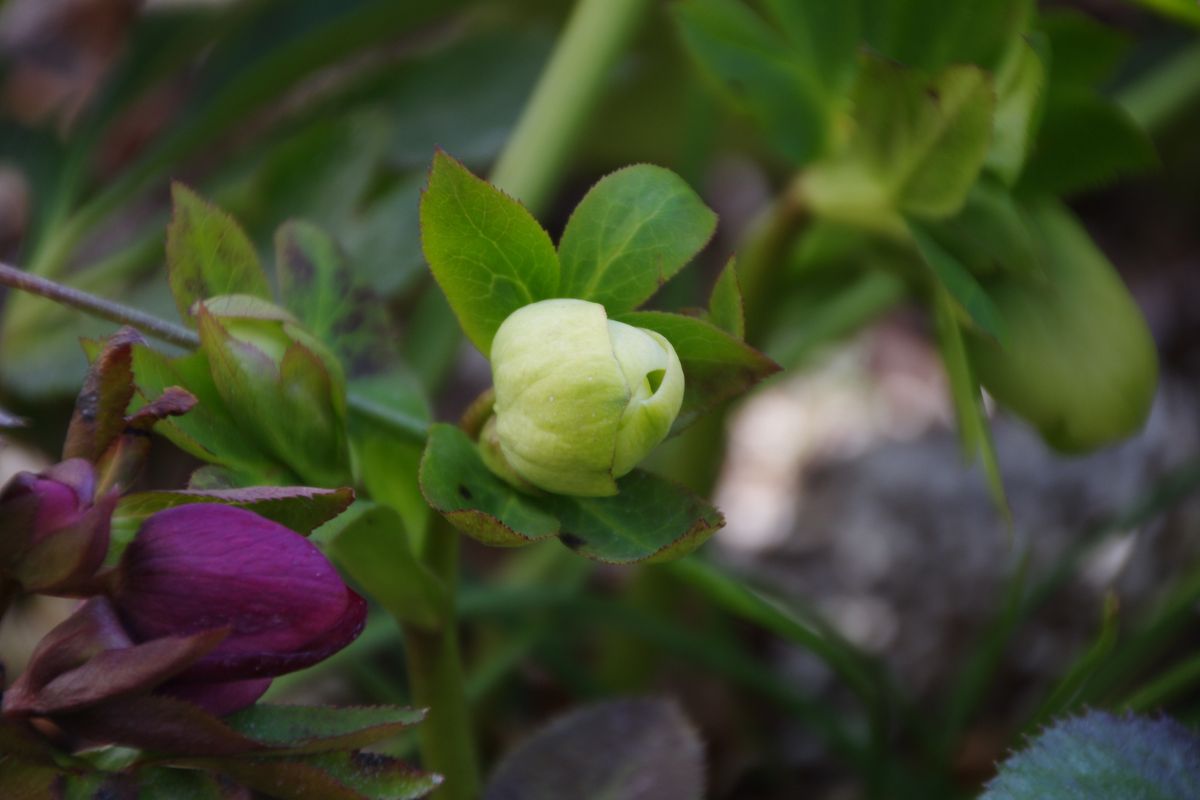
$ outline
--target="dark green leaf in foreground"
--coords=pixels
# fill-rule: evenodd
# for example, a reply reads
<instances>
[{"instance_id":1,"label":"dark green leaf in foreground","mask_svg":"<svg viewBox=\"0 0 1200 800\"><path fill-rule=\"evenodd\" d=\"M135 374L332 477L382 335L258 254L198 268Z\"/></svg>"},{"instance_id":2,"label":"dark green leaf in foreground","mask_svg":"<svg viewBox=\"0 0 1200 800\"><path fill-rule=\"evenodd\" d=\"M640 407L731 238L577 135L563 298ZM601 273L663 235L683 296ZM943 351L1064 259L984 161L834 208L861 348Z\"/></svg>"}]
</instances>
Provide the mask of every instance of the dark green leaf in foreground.
<instances>
[{"instance_id":1,"label":"dark green leaf in foreground","mask_svg":"<svg viewBox=\"0 0 1200 800\"><path fill-rule=\"evenodd\" d=\"M270 288L252 243L238 224L227 214L209 203L187 187L177 183L172 186L174 213L167 230L167 267L169 284L181 316L186 322L191 320L190 309L196 301L220 295L243 294L271 300Z\"/></svg>"},{"instance_id":2,"label":"dark green leaf in foreground","mask_svg":"<svg viewBox=\"0 0 1200 800\"><path fill-rule=\"evenodd\" d=\"M220 771L233 777L236 781L280 800L400 800L411 800L426 796L442 783L440 776L420 772L395 759L380 754L357 752L334 752L289 758L243 759L197 762L201 766Z\"/></svg>"},{"instance_id":3,"label":"dark green leaf in foreground","mask_svg":"<svg viewBox=\"0 0 1200 800\"><path fill-rule=\"evenodd\" d=\"M704 748L693 727L675 703L663 699L641 698L612 701L572 712L550 723L514 750L498 765L484 795L484 800L562 800L569 797L626 800L701 800L704 790Z\"/></svg>"},{"instance_id":4,"label":"dark green leaf in foreground","mask_svg":"<svg viewBox=\"0 0 1200 800\"><path fill-rule=\"evenodd\" d=\"M623 168L601 179L585 196L570 217L558 248L562 272L559 290L560 295L602 303L612 316L638 307L697 254L715 232L716 216L684 180L668 169L642 164Z\"/></svg>"},{"instance_id":5,"label":"dark green leaf in foreground","mask_svg":"<svg viewBox=\"0 0 1200 800\"><path fill-rule=\"evenodd\" d=\"M257 704L226 717L223 721L232 728L279 753L307 754L337 750L358 749L393 736L423 720L426 712L411 709L382 706L368 707L316 707Z\"/></svg>"},{"instance_id":6,"label":"dark green leaf in foreground","mask_svg":"<svg viewBox=\"0 0 1200 800\"><path fill-rule=\"evenodd\" d=\"M428 185L421 199L420 212L423 250L434 276L450 303L465 333L484 355L488 355L494 333L509 314L524 305L555 296L559 278L558 257L548 234L522 205L470 172L462 164L440 151L434 157Z\"/></svg>"},{"instance_id":7,"label":"dark green leaf in foreground","mask_svg":"<svg viewBox=\"0 0 1200 800\"><path fill-rule=\"evenodd\" d=\"M421 486L429 503L457 528L483 543L494 546L519 546L558 535L568 547L591 559L613 563L671 560L695 549L724 524L720 513L704 500L672 482L637 469L617 482L619 494L604 498L581 498L545 493L530 496L519 492L493 475L483 463L472 440L461 429L440 423L432 428L421 468Z\"/></svg>"},{"instance_id":8,"label":"dark green leaf in foreground","mask_svg":"<svg viewBox=\"0 0 1200 800\"><path fill-rule=\"evenodd\" d=\"M1027 748L1006 760L980 800L1166 800L1189 800L1200 796L1200 737L1169 718L1119 717L1095 710L1083 716L1060 721L1037 736Z\"/></svg>"},{"instance_id":9,"label":"dark green leaf in foreground","mask_svg":"<svg viewBox=\"0 0 1200 800\"><path fill-rule=\"evenodd\" d=\"M706 501L683 487L657 475L636 469L617 482L618 494L611 497L572 497L548 494L536 500L541 507L556 514L560 521L559 539L576 553L594 560L610 563L656 562L673 560L693 551L725 524L719 511Z\"/></svg>"},{"instance_id":10,"label":"dark green leaf in foreground","mask_svg":"<svg viewBox=\"0 0 1200 800\"><path fill-rule=\"evenodd\" d=\"M456 527L481 542L493 546L519 546L550 537L558 531L558 520L536 506L531 497L521 494L493 474L482 461L474 444L464 432L451 425L435 424L431 429L420 469L420 483L427 502Z\"/></svg>"},{"instance_id":11,"label":"dark green leaf in foreground","mask_svg":"<svg viewBox=\"0 0 1200 800\"><path fill-rule=\"evenodd\" d=\"M764 355L720 328L704 320L667 312L647 311L624 314L618 317L619 321L658 332L670 341L680 360L685 374L685 390L682 408L672 429L676 433L685 428L706 412L741 394L752 385L779 370L778 365Z\"/></svg>"}]
</instances>

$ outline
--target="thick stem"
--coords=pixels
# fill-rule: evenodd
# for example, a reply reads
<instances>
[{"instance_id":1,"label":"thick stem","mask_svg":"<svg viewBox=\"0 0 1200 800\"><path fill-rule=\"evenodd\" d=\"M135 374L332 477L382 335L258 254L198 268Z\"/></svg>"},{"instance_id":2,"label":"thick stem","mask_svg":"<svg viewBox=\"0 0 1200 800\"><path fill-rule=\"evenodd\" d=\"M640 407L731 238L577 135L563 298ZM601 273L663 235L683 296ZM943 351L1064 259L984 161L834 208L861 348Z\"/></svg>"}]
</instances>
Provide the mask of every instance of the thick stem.
<instances>
[{"instance_id":1,"label":"thick stem","mask_svg":"<svg viewBox=\"0 0 1200 800\"><path fill-rule=\"evenodd\" d=\"M576 5L541 77L490 177L495 185L520 200L535 213L544 208L568 160L571 149L602 92L612 66L630 38L639 19L650 5L649 0L579 0Z\"/></svg>"},{"instance_id":2,"label":"thick stem","mask_svg":"<svg viewBox=\"0 0 1200 800\"><path fill-rule=\"evenodd\" d=\"M480 788L479 766L465 690L465 680L459 648L455 602L452 594L448 594L447 607L444 611L445 624L441 630L432 631L408 624L403 625L409 676L414 704L429 709L429 716L417 730L424 768L443 775L445 782L438 794L446 800L473 800L479 796ZM439 519L427 540L426 552L420 555L448 587L456 587L458 576L459 534Z\"/></svg>"}]
</instances>

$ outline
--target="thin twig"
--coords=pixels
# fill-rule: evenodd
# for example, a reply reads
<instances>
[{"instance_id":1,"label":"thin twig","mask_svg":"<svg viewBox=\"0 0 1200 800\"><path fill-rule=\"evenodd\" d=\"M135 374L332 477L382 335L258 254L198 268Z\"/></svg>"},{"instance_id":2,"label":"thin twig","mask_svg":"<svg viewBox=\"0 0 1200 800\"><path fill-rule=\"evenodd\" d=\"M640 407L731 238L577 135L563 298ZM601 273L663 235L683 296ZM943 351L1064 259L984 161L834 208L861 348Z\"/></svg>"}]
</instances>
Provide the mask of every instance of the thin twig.
<instances>
[{"instance_id":1,"label":"thin twig","mask_svg":"<svg viewBox=\"0 0 1200 800\"><path fill-rule=\"evenodd\" d=\"M197 349L200 345L199 337L195 332L137 309L104 299L21 270L8 264L0 263L0 284L43 297L103 319L119 324L129 325L154 338L188 349Z\"/></svg>"}]
</instances>

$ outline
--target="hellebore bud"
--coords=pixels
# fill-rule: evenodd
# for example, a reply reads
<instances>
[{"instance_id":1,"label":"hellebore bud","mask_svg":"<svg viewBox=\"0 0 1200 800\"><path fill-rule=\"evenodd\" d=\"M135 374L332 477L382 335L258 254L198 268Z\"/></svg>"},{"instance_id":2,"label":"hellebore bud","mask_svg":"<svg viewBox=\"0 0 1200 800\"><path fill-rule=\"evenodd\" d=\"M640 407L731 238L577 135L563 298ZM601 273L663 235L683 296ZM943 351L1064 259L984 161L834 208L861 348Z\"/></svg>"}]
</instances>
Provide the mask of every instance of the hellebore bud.
<instances>
[{"instance_id":1,"label":"hellebore bud","mask_svg":"<svg viewBox=\"0 0 1200 800\"><path fill-rule=\"evenodd\" d=\"M133 640L143 642L165 637L192 635L205 630L226 628L230 631L221 643L173 679L175 686L243 681L277 676L312 665L348 645L363 630L366 613L365 601L345 585L335 568L311 542L286 527L246 510L213 504L189 504L165 510L148 517L123 555L110 596Z\"/></svg>"},{"instance_id":2,"label":"hellebore bud","mask_svg":"<svg viewBox=\"0 0 1200 800\"><path fill-rule=\"evenodd\" d=\"M547 491L578 496L605 496L617 494L616 480L629 472L668 434L682 404L685 376L671 342L656 332L609 320L602 305L575 299L553 299L525 306L512 313L497 330L490 353L495 390L494 423L486 424L480 453L495 473L519 488L527 488L526 483Z\"/></svg>"},{"instance_id":3,"label":"hellebore bud","mask_svg":"<svg viewBox=\"0 0 1200 800\"><path fill-rule=\"evenodd\" d=\"M346 410L345 379L338 361L319 340L303 329L287 311L257 297L233 295L210 298L197 305L196 313L203 351L208 356L214 382L225 403L237 413L268 451L305 482L315 485L345 485L351 481L350 455L345 430Z\"/></svg>"},{"instance_id":4,"label":"hellebore bud","mask_svg":"<svg viewBox=\"0 0 1200 800\"><path fill-rule=\"evenodd\" d=\"M1004 346L975 335L967 339L969 354L980 381L998 401L1032 423L1050 446L1065 452L1085 452L1134 434L1145 422L1154 397L1157 380L1157 355L1147 324L1115 270L1076 221L1064 209L1047 205L1032 216L1042 239L1044 276L1005 275L987 287L1005 322L1008 335Z\"/></svg>"},{"instance_id":5,"label":"hellebore bud","mask_svg":"<svg viewBox=\"0 0 1200 800\"><path fill-rule=\"evenodd\" d=\"M97 480L92 465L83 459L69 459L40 474L18 473L0 492L0 571L19 582L26 591L67 595L85 592L92 577L102 563L108 548L111 516L117 497L115 491L93 503Z\"/></svg>"}]
</instances>

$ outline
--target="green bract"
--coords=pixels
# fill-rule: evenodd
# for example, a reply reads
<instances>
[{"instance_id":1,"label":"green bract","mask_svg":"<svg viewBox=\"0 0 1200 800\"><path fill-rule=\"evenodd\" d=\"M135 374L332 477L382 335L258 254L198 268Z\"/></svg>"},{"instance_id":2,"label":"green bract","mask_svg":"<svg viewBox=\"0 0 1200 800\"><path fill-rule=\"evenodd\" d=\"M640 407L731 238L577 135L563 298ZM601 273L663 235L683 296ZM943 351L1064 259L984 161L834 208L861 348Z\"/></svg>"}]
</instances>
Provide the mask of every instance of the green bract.
<instances>
[{"instance_id":1,"label":"green bract","mask_svg":"<svg viewBox=\"0 0 1200 800\"><path fill-rule=\"evenodd\" d=\"M608 319L603 305L575 299L552 299L518 308L501 324L492 343L491 357L495 391L494 422L489 421L481 438L481 455L495 473L519 488L528 488L525 482L546 491L577 496L607 496L617 494L616 479L630 472L668 433L680 409L685 387L681 364L670 342L658 333Z\"/></svg>"}]
</instances>

